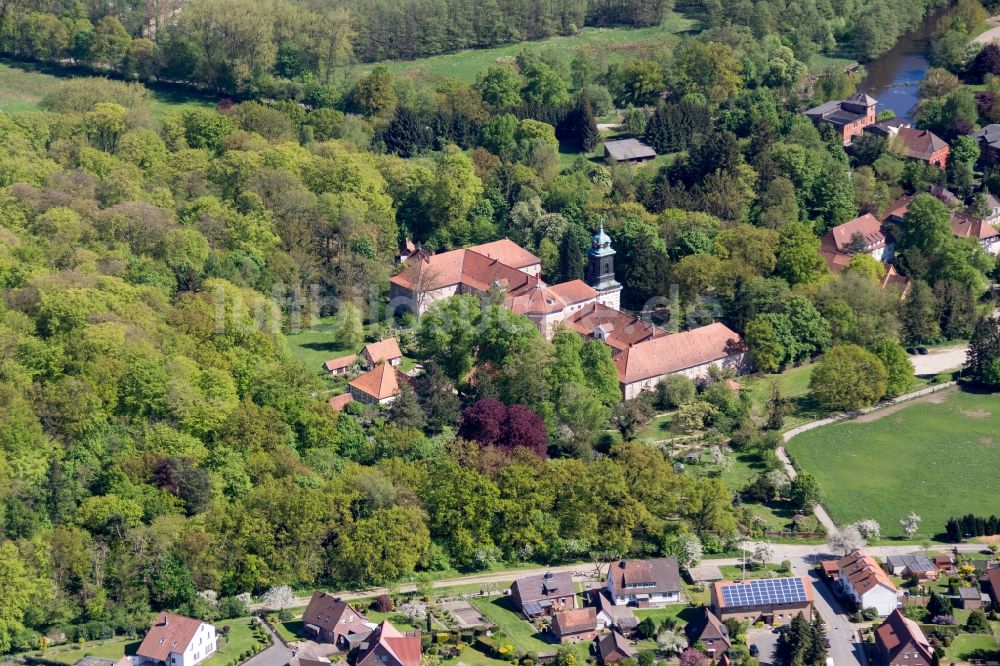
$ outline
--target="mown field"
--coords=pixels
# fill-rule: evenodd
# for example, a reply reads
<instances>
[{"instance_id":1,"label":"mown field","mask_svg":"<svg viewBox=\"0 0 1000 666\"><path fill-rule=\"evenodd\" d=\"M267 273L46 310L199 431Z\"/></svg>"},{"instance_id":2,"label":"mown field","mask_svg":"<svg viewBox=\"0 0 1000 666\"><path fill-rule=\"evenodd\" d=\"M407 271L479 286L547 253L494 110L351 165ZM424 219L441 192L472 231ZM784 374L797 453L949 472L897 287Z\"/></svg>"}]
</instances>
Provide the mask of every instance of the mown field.
<instances>
[{"instance_id":1,"label":"mown field","mask_svg":"<svg viewBox=\"0 0 1000 666\"><path fill-rule=\"evenodd\" d=\"M798 468L816 475L823 490L822 502L836 522L841 524L870 517L880 522L884 536L903 536L899 520L913 511L922 517L918 538L942 533L948 517L970 513L987 514L1000 512L1000 486L997 482L997 462L1000 457L1000 395L953 390L847 422L823 427L797 436L786 445Z\"/></svg>"},{"instance_id":2,"label":"mown field","mask_svg":"<svg viewBox=\"0 0 1000 666\"><path fill-rule=\"evenodd\" d=\"M60 81L72 78L55 68L46 67L4 59L0 59L0 111L11 113L22 111L37 111L43 97L54 89ZM191 108L213 108L216 100L204 96L159 90L152 90L153 98L151 110L154 116L159 116L169 111L181 111Z\"/></svg>"},{"instance_id":3,"label":"mown field","mask_svg":"<svg viewBox=\"0 0 1000 666\"><path fill-rule=\"evenodd\" d=\"M648 55L675 42L679 34L697 30L698 22L676 13L669 13L660 26L647 28L584 28L574 35L553 37L541 40L483 49L475 49L405 61L388 61L384 63L397 75L415 78L424 77L432 78L445 76L452 77L468 82L473 82L481 71L492 65L503 62L511 62L524 49L538 50L550 48L570 59L575 49L583 49L590 52L600 62L612 63ZM367 72L375 65L367 64L354 68L357 73Z\"/></svg>"}]
</instances>

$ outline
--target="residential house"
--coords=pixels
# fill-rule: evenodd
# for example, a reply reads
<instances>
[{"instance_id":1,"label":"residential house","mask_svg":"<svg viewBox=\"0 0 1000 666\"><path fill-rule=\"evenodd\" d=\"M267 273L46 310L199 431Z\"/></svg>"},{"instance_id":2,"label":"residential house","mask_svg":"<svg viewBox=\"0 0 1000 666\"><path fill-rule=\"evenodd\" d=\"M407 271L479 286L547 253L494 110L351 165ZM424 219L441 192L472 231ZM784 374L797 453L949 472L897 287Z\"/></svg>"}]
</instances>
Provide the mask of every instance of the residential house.
<instances>
[{"instance_id":1,"label":"residential house","mask_svg":"<svg viewBox=\"0 0 1000 666\"><path fill-rule=\"evenodd\" d=\"M972 238L977 240L984 251L993 256L1000 254L1000 233L987 221L962 212L953 212L949 222L954 236L961 238Z\"/></svg>"},{"instance_id":2,"label":"residential house","mask_svg":"<svg viewBox=\"0 0 1000 666\"><path fill-rule=\"evenodd\" d=\"M914 621L905 617L899 609L894 609L875 631L875 640L876 648L883 666L930 666L934 662L933 649L919 625Z\"/></svg>"},{"instance_id":3,"label":"residential house","mask_svg":"<svg viewBox=\"0 0 1000 666\"><path fill-rule=\"evenodd\" d=\"M829 583L839 584L840 574L840 569L838 560L823 560L820 564L821 569L824 579Z\"/></svg>"},{"instance_id":4,"label":"residential house","mask_svg":"<svg viewBox=\"0 0 1000 666\"><path fill-rule=\"evenodd\" d=\"M592 606L578 609L560 611L553 615L550 631L561 644L576 643L594 640L597 634L596 610Z\"/></svg>"},{"instance_id":5,"label":"residential house","mask_svg":"<svg viewBox=\"0 0 1000 666\"><path fill-rule=\"evenodd\" d=\"M612 628L629 637L638 625L638 619L630 607L616 605L609 595L607 589L595 589L590 591L590 603L596 611L598 630Z\"/></svg>"},{"instance_id":6,"label":"residential house","mask_svg":"<svg viewBox=\"0 0 1000 666\"><path fill-rule=\"evenodd\" d=\"M538 616L575 608L575 589L571 572L547 572L542 575L529 576L515 580L512 584L510 590L511 598L515 606L525 617L530 619Z\"/></svg>"},{"instance_id":7,"label":"residential house","mask_svg":"<svg viewBox=\"0 0 1000 666\"><path fill-rule=\"evenodd\" d=\"M984 192L984 198L989 212L984 219L989 223L993 224L1000 220L1000 199L988 192Z\"/></svg>"},{"instance_id":8,"label":"residential house","mask_svg":"<svg viewBox=\"0 0 1000 666\"><path fill-rule=\"evenodd\" d=\"M894 266L890 264L887 268L886 272L879 284L883 290L890 288L898 289L900 295L899 297L901 301L908 297L911 286L911 281L908 277L902 276L897 272Z\"/></svg>"},{"instance_id":9,"label":"residential house","mask_svg":"<svg viewBox=\"0 0 1000 666\"><path fill-rule=\"evenodd\" d=\"M984 165L991 166L995 164L1000 158L1000 124L989 124L978 130L971 133L972 137L978 140L980 146L981 156L980 158Z\"/></svg>"},{"instance_id":10,"label":"residential house","mask_svg":"<svg viewBox=\"0 0 1000 666\"><path fill-rule=\"evenodd\" d=\"M739 335L721 323L715 323L695 329L652 339L636 344L621 352L615 359L624 400L632 399L645 390L654 389L661 379L670 374L682 374L693 379L704 377L712 365L741 372L747 368L747 347Z\"/></svg>"},{"instance_id":11,"label":"residential house","mask_svg":"<svg viewBox=\"0 0 1000 666\"><path fill-rule=\"evenodd\" d=\"M328 405L333 412L341 412L349 403L353 402L353 397L350 392L331 397L328 401Z\"/></svg>"},{"instance_id":12,"label":"residential house","mask_svg":"<svg viewBox=\"0 0 1000 666\"><path fill-rule=\"evenodd\" d=\"M880 616L887 616L898 607L898 591L886 573L873 558L856 550L838 561L840 572L840 587L844 594L855 602L859 608L875 608Z\"/></svg>"},{"instance_id":13,"label":"residential house","mask_svg":"<svg viewBox=\"0 0 1000 666\"><path fill-rule=\"evenodd\" d=\"M886 569L889 574L905 578L915 577L919 580L936 580L940 573L929 557L921 553L914 553L901 555L891 555L886 557Z\"/></svg>"},{"instance_id":14,"label":"residential house","mask_svg":"<svg viewBox=\"0 0 1000 666\"><path fill-rule=\"evenodd\" d=\"M686 625L685 629L689 642L692 646L700 641L704 646L705 652L709 657L714 659L727 651L731 646L731 640L726 626L708 607L702 607L700 616L697 620Z\"/></svg>"},{"instance_id":15,"label":"residential house","mask_svg":"<svg viewBox=\"0 0 1000 666\"><path fill-rule=\"evenodd\" d=\"M925 162L930 165L936 166L942 169L946 167L950 149L949 144L929 130L922 130L911 128L900 128L890 143L890 148L904 157Z\"/></svg>"},{"instance_id":16,"label":"residential house","mask_svg":"<svg viewBox=\"0 0 1000 666\"><path fill-rule=\"evenodd\" d=\"M383 621L375 627L371 634L360 643L355 661L355 666L420 666L421 660L421 642L419 631L403 634L387 621Z\"/></svg>"},{"instance_id":17,"label":"residential house","mask_svg":"<svg viewBox=\"0 0 1000 666\"><path fill-rule=\"evenodd\" d=\"M864 132L890 139L896 135L901 128L912 126L899 118L891 118L877 122L864 128Z\"/></svg>"},{"instance_id":18,"label":"residential house","mask_svg":"<svg viewBox=\"0 0 1000 666\"><path fill-rule=\"evenodd\" d=\"M611 664L617 664L627 659L633 659L637 657L637 652L628 639L623 635L617 631L613 631L603 635L597 640L596 652L598 657L599 663L606 665Z\"/></svg>"},{"instance_id":19,"label":"residential house","mask_svg":"<svg viewBox=\"0 0 1000 666\"><path fill-rule=\"evenodd\" d=\"M832 228L821 239L821 253L832 272L839 273L847 267L854 254L868 254L881 263L889 264L893 261L894 251L894 242L888 230L883 223L869 212L852 220Z\"/></svg>"},{"instance_id":20,"label":"residential house","mask_svg":"<svg viewBox=\"0 0 1000 666\"><path fill-rule=\"evenodd\" d=\"M216 651L216 631L213 625L191 618L162 611L157 617L136 651L134 662L137 666L192 666L203 661Z\"/></svg>"},{"instance_id":21,"label":"residential house","mask_svg":"<svg viewBox=\"0 0 1000 666\"><path fill-rule=\"evenodd\" d=\"M986 580L989 594L996 609L1000 609L1000 568L993 568L986 571Z\"/></svg>"},{"instance_id":22,"label":"residential house","mask_svg":"<svg viewBox=\"0 0 1000 666\"><path fill-rule=\"evenodd\" d=\"M384 363L396 367L400 365L402 361L402 353L399 347L397 339L393 337L375 342L366 344L361 353L363 365L370 370L380 363Z\"/></svg>"},{"instance_id":23,"label":"residential house","mask_svg":"<svg viewBox=\"0 0 1000 666\"><path fill-rule=\"evenodd\" d=\"M960 608L967 610L981 609L989 605L989 596L982 593L979 588L974 586L966 587L963 586L958 588L958 594L955 601L955 605Z\"/></svg>"},{"instance_id":24,"label":"residential house","mask_svg":"<svg viewBox=\"0 0 1000 666\"><path fill-rule=\"evenodd\" d=\"M376 625L369 622L364 615L342 600L327 593L318 591L313 593L309 603L302 616L303 627L308 636L317 642L333 644L342 651L347 651L371 634Z\"/></svg>"},{"instance_id":25,"label":"residential house","mask_svg":"<svg viewBox=\"0 0 1000 666\"><path fill-rule=\"evenodd\" d=\"M381 362L374 369L355 378L348 383L348 388L353 400L367 404L387 404L393 401L399 394L399 373L393 366Z\"/></svg>"},{"instance_id":26,"label":"residential house","mask_svg":"<svg viewBox=\"0 0 1000 666\"><path fill-rule=\"evenodd\" d=\"M711 606L714 613L720 620L724 621L731 618L753 622L760 621L769 624L784 624L790 622L799 612L809 616L814 599L814 591L808 577L785 577L783 578L755 579L740 581L722 581L714 583L711 589Z\"/></svg>"},{"instance_id":27,"label":"residential house","mask_svg":"<svg viewBox=\"0 0 1000 666\"><path fill-rule=\"evenodd\" d=\"M347 374L357 359L357 355L348 355L326 361L323 365L324 370L331 375L338 375Z\"/></svg>"},{"instance_id":28,"label":"residential house","mask_svg":"<svg viewBox=\"0 0 1000 666\"><path fill-rule=\"evenodd\" d=\"M950 190L940 185L932 185L929 193L950 208L956 208L963 205L963 201Z\"/></svg>"},{"instance_id":29,"label":"residential house","mask_svg":"<svg viewBox=\"0 0 1000 666\"><path fill-rule=\"evenodd\" d=\"M605 155L611 160L616 163L624 163L631 164L649 161L655 158L657 154L653 148L637 138L627 138L629 139L609 140L604 142Z\"/></svg>"},{"instance_id":30,"label":"residential house","mask_svg":"<svg viewBox=\"0 0 1000 666\"><path fill-rule=\"evenodd\" d=\"M678 563L674 557L645 560L623 560L611 565L607 578L607 588L609 596L616 605L630 605L642 607L680 602L681 583Z\"/></svg>"},{"instance_id":31,"label":"residential house","mask_svg":"<svg viewBox=\"0 0 1000 666\"><path fill-rule=\"evenodd\" d=\"M816 124L828 124L834 127L837 131L845 145L850 144L853 138L861 135L866 127L876 124L876 100L865 93L858 92L843 100L833 100L808 110L804 113Z\"/></svg>"}]
</instances>

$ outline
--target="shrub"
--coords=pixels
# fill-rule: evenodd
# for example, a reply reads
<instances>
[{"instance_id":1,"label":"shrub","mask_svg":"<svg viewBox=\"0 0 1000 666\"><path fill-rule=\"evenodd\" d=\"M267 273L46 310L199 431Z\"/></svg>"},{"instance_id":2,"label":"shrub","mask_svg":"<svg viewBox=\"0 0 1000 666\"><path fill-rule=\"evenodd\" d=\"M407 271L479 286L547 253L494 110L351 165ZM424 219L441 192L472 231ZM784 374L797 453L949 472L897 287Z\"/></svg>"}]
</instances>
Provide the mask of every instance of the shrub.
<instances>
[{"instance_id":1,"label":"shrub","mask_svg":"<svg viewBox=\"0 0 1000 666\"><path fill-rule=\"evenodd\" d=\"M861 613L861 617L865 620L871 621L877 619L879 616L878 610L873 607L862 609Z\"/></svg>"},{"instance_id":2,"label":"shrub","mask_svg":"<svg viewBox=\"0 0 1000 666\"><path fill-rule=\"evenodd\" d=\"M393 604L391 596L387 594L381 594L374 600L373 606L377 612L390 612L393 608Z\"/></svg>"},{"instance_id":3,"label":"shrub","mask_svg":"<svg viewBox=\"0 0 1000 666\"><path fill-rule=\"evenodd\" d=\"M281 622L287 622L293 619L293 615L289 609L283 609L279 612L278 617Z\"/></svg>"}]
</instances>

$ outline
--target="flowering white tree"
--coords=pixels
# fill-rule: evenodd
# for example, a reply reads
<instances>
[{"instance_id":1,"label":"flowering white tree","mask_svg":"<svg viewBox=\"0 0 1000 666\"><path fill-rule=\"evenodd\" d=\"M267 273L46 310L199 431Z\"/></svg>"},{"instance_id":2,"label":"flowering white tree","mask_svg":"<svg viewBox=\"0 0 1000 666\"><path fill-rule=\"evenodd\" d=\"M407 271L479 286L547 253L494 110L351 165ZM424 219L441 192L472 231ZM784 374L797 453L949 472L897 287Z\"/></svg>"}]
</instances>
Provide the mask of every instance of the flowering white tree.
<instances>
[{"instance_id":1,"label":"flowering white tree","mask_svg":"<svg viewBox=\"0 0 1000 666\"><path fill-rule=\"evenodd\" d=\"M866 541L856 525L849 525L842 528L830 538L829 543L830 547L834 550L840 551L846 554L862 548L866 545Z\"/></svg>"},{"instance_id":2,"label":"flowering white tree","mask_svg":"<svg viewBox=\"0 0 1000 666\"><path fill-rule=\"evenodd\" d=\"M756 545L751 558L754 563L758 566L762 566L771 561L774 557L774 551L769 543L761 542Z\"/></svg>"},{"instance_id":3,"label":"flowering white tree","mask_svg":"<svg viewBox=\"0 0 1000 666\"><path fill-rule=\"evenodd\" d=\"M687 640L682 634L676 631L667 629L660 632L656 638L657 644L660 649L669 656L675 656L680 654L687 645Z\"/></svg>"},{"instance_id":4,"label":"flowering white tree","mask_svg":"<svg viewBox=\"0 0 1000 666\"><path fill-rule=\"evenodd\" d=\"M269 610L281 610L292 606L294 602L294 595L291 588L286 585L272 587L265 593L262 600L265 607Z\"/></svg>"},{"instance_id":5,"label":"flowering white tree","mask_svg":"<svg viewBox=\"0 0 1000 666\"><path fill-rule=\"evenodd\" d=\"M790 486L790 481L786 473L780 470L772 470L765 475L765 479L772 486L777 497L786 497Z\"/></svg>"},{"instance_id":6,"label":"flowering white tree","mask_svg":"<svg viewBox=\"0 0 1000 666\"><path fill-rule=\"evenodd\" d=\"M918 529L921 521L921 517L914 513L912 511L910 515L900 520L900 523L906 533L908 538L912 538Z\"/></svg>"},{"instance_id":7,"label":"flowering white tree","mask_svg":"<svg viewBox=\"0 0 1000 666\"><path fill-rule=\"evenodd\" d=\"M865 519L852 524L864 538L869 542L881 540L881 530L880 525L875 519Z\"/></svg>"}]
</instances>

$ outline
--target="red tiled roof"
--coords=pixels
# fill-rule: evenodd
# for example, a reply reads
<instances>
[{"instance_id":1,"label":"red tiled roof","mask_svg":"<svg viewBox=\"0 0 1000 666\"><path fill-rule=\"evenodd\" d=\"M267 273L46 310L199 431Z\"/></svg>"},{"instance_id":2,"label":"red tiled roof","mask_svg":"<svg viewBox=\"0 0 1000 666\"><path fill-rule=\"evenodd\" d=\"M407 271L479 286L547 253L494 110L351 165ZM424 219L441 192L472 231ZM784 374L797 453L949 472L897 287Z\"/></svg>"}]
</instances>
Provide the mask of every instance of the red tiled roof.
<instances>
[{"instance_id":1,"label":"red tiled roof","mask_svg":"<svg viewBox=\"0 0 1000 666\"><path fill-rule=\"evenodd\" d=\"M522 293L508 298L508 304L514 313L523 314L545 314L562 311L567 307L597 297L598 292L580 280L574 280L569 282L548 286L539 282Z\"/></svg>"},{"instance_id":2,"label":"red tiled roof","mask_svg":"<svg viewBox=\"0 0 1000 666\"><path fill-rule=\"evenodd\" d=\"M161 612L154 622L137 650L137 655L156 661L168 662L170 652L183 653L194 638L198 630L203 623L199 620L165 612Z\"/></svg>"},{"instance_id":3,"label":"red tiled roof","mask_svg":"<svg viewBox=\"0 0 1000 666\"><path fill-rule=\"evenodd\" d=\"M368 647L360 652L355 663L364 664L368 656L380 646L386 649L396 662L393 666L420 666L421 656L421 640L419 636L405 636L387 621L382 621L368 638Z\"/></svg>"},{"instance_id":4,"label":"red tiled roof","mask_svg":"<svg viewBox=\"0 0 1000 666\"><path fill-rule=\"evenodd\" d=\"M746 347L740 336L721 323L715 323L695 329L645 341L625 349L616 359L620 383L626 384L667 374L723 359L746 351Z\"/></svg>"},{"instance_id":5,"label":"red tiled roof","mask_svg":"<svg viewBox=\"0 0 1000 666\"><path fill-rule=\"evenodd\" d=\"M949 221L953 235L960 238L974 238L982 240L994 238L1000 235L989 223L984 220L965 213L957 212L953 212Z\"/></svg>"},{"instance_id":6,"label":"red tiled roof","mask_svg":"<svg viewBox=\"0 0 1000 666\"><path fill-rule=\"evenodd\" d=\"M328 372L331 372L342 369L349 366L355 362L358 356L352 354L352 355L345 356L326 361L323 365L324 369Z\"/></svg>"},{"instance_id":7,"label":"red tiled roof","mask_svg":"<svg viewBox=\"0 0 1000 666\"><path fill-rule=\"evenodd\" d=\"M499 240L468 248L482 255L501 262L506 265L517 269L521 269L541 263L541 259L512 241L508 237Z\"/></svg>"},{"instance_id":8,"label":"red tiled roof","mask_svg":"<svg viewBox=\"0 0 1000 666\"><path fill-rule=\"evenodd\" d=\"M904 218L908 209L908 205L912 202L915 197L910 195L904 195L892 203L882 216L881 219L883 222L892 218Z\"/></svg>"},{"instance_id":9,"label":"red tiled roof","mask_svg":"<svg viewBox=\"0 0 1000 666\"><path fill-rule=\"evenodd\" d=\"M929 161L934 153L949 146L945 141L929 130L922 130L906 127L901 127L892 141L893 145L899 149L907 157Z\"/></svg>"},{"instance_id":10,"label":"red tiled roof","mask_svg":"<svg viewBox=\"0 0 1000 666\"><path fill-rule=\"evenodd\" d=\"M372 363L375 364L385 361L390 361L401 357L402 355L397 339L394 337L367 344L364 348L364 353L370 358Z\"/></svg>"},{"instance_id":11,"label":"red tiled roof","mask_svg":"<svg viewBox=\"0 0 1000 666\"><path fill-rule=\"evenodd\" d=\"M1000 568L987 569L986 575L991 587L993 599L995 603L1000 603ZM935 558L935 562L937 565L937 558Z\"/></svg>"},{"instance_id":12,"label":"red tiled roof","mask_svg":"<svg viewBox=\"0 0 1000 666\"><path fill-rule=\"evenodd\" d=\"M928 663L932 662L933 651L926 636L917 623L903 615L899 609L895 609L875 631L876 641L889 657L891 662L894 651L901 647L908 647L912 642Z\"/></svg>"},{"instance_id":13,"label":"red tiled roof","mask_svg":"<svg viewBox=\"0 0 1000 666\"><path fill-rule=\"evenodd\" d=\"M349 393L345 393L330 398L328 402L330 409L335 412L341 412L346 406L346 405L353 401L353 396Z\"/></svg>"},{"instance_id":14,"label":"red tiled roof","mask_svg":"<svg viewBox=\"0 0 1000 666\"><path fill-rule=\"evenodd\" d=\"M645 340L666 336L667 332L653 325L602 304L594 302L585 306L568 318L563 323L585 337L595 337L595 331L602 326L607 333L605 342L615 350L620 351Z\"/></svg>"},{"instance_id":15,"label":"red tiled roof","mask_svg":"<svg viewBox=\"0 0 1000 666\"><path fill-rule=\"evenodd\" d=\"M885 572L873 558L864 554L856 550L838 561L838 565L843 573L860 597L873 588L880 584L896 592L896 587Z\"/></svg>"},{"instance_id":16,"label":"red tiled roof","mask_svg":"<svg viewBox=\"0 0 1000 666\"><path fill-rule=\"evenodd\" d=\"M832 228L822 239L821 244L824 250L844 252L850 243L855 234L860 234L864 239L868 247L873 249L885 246L887 239L881 222L870 213L866 214Z\"/></svg>"},{"instance_id":17,"label":"red tiled roof","mask_svg":"<svg viewBox=\"0 0 1000 666\"><path fill-rule=\"evenodd\" d=\"M393 366L384 363L378 365L372 370L350 381L348 385L378 400L384 399L399 394L399 387L396 370Z\"/></svg>"},{"instance_id":18,"label":"red tiled roof","mask_svg":"<svg viewBox=\"0 0 1000 666\"><path fill-rule=\"evenodd\" d=\"M596 609L593 607L587 607L579 609L569 610L559 612L554 614L552 622L553 632L558 636L562 636L574 633L596 630Z\"/></svg>"}]
</instances>

